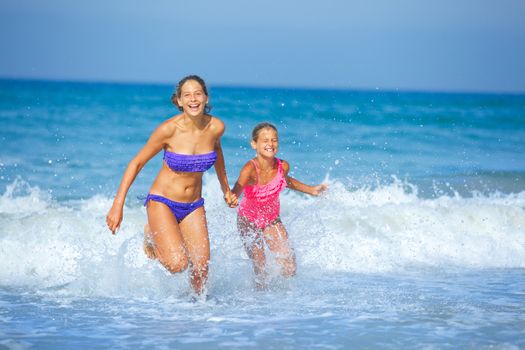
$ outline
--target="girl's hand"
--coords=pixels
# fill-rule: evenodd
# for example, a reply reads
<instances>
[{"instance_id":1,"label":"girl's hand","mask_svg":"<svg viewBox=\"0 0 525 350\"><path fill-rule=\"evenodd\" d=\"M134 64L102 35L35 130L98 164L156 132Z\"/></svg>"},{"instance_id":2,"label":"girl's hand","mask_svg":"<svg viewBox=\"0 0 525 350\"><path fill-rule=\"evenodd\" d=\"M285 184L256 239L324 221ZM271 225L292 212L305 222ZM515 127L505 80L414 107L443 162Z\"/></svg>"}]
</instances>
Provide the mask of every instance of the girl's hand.
<instances>
[{"instance_id":1,"label":"girl's hand","mask_svg":"<svg viewBox=\"0 0 525 350\"><path fill-rule=\"evenodd\" d=\"M236 195L232 192L231 191L227 191L224 195L224 199L227 204L230 208L234 208L237 207L238 203L238 199Z\"/></svg>"},{"instance_id":2,"label":"girl's hand","mask_svg":"<svg viewBox=\"0 0 525 350\"><path fill-rule=\"evenodd\" d=\"M109 229L112 233L114 235L119 228L122 221L123 215L123 211L122 207L114 206L112 206L112 207L109 211L106 217L106 222Z\"/></svg>"},{"instance_id":3,"label":"girl's hand","mask_svg":"<svg viewBox=\"0 0 525 350\"><path fill-rule=\"evenodd\" d=\"M324 192L328 189L328 185L324 184L319 184L321 185L314 186L311 194L314 196L318 196Z\"/></svg>"}]
</instances>

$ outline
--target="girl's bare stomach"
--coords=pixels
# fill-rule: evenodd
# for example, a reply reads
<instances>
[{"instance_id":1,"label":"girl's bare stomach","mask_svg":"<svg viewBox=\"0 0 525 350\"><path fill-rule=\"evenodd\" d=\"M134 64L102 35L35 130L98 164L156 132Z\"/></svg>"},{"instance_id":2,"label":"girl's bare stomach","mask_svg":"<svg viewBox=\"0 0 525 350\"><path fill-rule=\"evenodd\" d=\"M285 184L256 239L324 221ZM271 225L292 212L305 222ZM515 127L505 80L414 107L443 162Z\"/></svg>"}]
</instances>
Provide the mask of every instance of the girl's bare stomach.
<instances>
[{"instance_id":1,"label":"girl's bare stomach","mask_svg":"<svg viewBox=\"0 0 525 350\"><path fill-rule=\"evenodd\" d=\"M163 164L162 168L157 176L150 189L149 193L162 196L177 202L187 203L194 202L200 199L202 195L202 179L203 173L199 172L175 172Z\"/></svg>"}]
</instances>

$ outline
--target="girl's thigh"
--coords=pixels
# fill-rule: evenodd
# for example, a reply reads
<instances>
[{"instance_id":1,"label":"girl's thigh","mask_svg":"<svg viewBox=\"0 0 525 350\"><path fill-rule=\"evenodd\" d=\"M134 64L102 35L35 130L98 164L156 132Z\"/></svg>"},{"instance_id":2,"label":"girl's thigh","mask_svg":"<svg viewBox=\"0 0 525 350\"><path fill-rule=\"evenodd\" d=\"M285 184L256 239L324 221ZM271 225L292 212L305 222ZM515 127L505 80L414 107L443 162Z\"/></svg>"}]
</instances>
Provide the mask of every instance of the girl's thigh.
<instances>
[{"instance_id":1,"label":"girl's thigh","mask_svg":"<svg viewBox=\"0 0 525 350\"><path fill-rule=\"evenodd\" d=\"M183 221L179 224L181 231L183 240L187 250L189 258L193 264L207 264L210 258L210 247L206 216L204 207L199 207L183 219Z\"/></svg>"},{"instance_id":2,"label":"girl's thigh","mask_svg":"<svg viewBox=\"0 0 525 350\"><path fill-rule=\"evenodd\" d=\"M170 209L165 204L150 200L147 205L148 222L150 231L150 238L152 241L156 257L164 264L174 257L185 257L186 253L184 243L179 225L176 219Z\"/></svg>"},{"instance_id":3,"label":"girl's thigh","mask_svg":"<svg viewBox=\"0 0 525 350\"><path fill-rule=\"evenodd\" d=\"M247 219L241 216L237 216L237 227L241 237L245 249L249 252L255 249L263 249L263 232Z\"/></svg>"},{"instance_id":4,"label":"girl's thigh","mask_svg":"<svg viewBox=\"0 0 525 350\"><path fill-rule=\"evenodd\" d=\"M295 275L296 271L296 266L295 255L288 239L288 235L286 230L282 223L279 221L274 224L267 226L264 230L264 237L266 244L281 266L283 275L287 277L291 277Z\"/></svg>"},{"instance_id":5,"label":"girl's thigh","mask_svg":"<svg viewBox=\"0 0 525 350\"><path fill-rule=\"evenodd\" d=\"M264 228L263 235L264 239L268 247L273 253L277 253L283 257L287 256L291 256L293 254L288 238L288 234L283 224L280 220L275 223L270 225Z\"/></svg>"}]
</instances>

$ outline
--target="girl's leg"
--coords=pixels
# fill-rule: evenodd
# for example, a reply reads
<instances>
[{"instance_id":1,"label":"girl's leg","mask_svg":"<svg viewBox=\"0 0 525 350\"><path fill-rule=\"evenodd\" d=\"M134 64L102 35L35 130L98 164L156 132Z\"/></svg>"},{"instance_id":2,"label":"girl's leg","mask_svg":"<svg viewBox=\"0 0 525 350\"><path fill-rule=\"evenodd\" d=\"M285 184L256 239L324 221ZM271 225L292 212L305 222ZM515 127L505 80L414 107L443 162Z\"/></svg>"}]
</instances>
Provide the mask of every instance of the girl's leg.
<instances>
[{"instance_id":1,"label":"girl's leg","mask_svg":"<svg viewBox=\"0 0 525 350\"><path fill-rule=\"evenodd\" d=\"M210 248L208 232L204 207L199 207L184 218L180 225L183 239L186 247L190 262L190 282L195 293L201 294L205 291L208 274L208 268L210 257Z\"/></svg>"},{"instance_id":2,"label":"girl's leg","mask_svg":"<svg viewBox=\"0 0 525 350\"><path fill-rule=\"evenodd\" d=\"M255 279L256 289L262 290L266 288L266 260L265 256L261 230L253 225L245 218L238 215L237 224L246 253L253 263L253 267L256 278Z\"/></svg>"},{"instance_id":3,"label":"girl's leg","mask_svg":"<svg viewBox=\"0 0 525 350\"><path fill-rule=\"evenodd\" d=\"M156 259L156 258L152 241L152 233L150 229L149 224L145 224L144 229L144 234L143 249L146 255L149 259Z\"/></svg>"},{"instance_id":4,"label":"girl's leg","mask_svg":"<svg viewBox=\"0 0 525 350\"><path fill-rule=\"evenodd\" d=\"M268 226L264 230L264 239L270 250L275 256L277 261L280 265L282 274L286 277L291 277L295 275L296 271L296 266L295 255L289 243L287 231L279 219L277 222Z\"/></svg>"},{"instance_id":5,"label":"girl's leg","mask_svg":"<svg viewBox=\"0 0 525 350\"><path fill-rule=\"evenodd\" d=\"M147 209L149 228L149 233L154 255L165 268L172 273L177 273L185 270L188 264L187 254L179 225L176 220L171 211L165 204L154 201L149 201L147 205Z\"/></svg>"}]
</instances>

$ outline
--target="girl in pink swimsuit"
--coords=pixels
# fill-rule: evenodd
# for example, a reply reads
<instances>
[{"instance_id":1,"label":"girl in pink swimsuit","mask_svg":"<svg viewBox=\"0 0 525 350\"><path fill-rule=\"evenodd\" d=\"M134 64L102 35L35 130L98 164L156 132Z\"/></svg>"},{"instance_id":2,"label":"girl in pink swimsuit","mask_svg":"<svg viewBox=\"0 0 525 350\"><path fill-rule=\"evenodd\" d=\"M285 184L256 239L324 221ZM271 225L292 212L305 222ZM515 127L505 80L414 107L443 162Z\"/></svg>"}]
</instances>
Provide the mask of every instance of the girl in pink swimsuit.
<instances>
[{"instance_id":1,"label":"girl in pink swimsuit","mask_svg":"<svg viewBox=\"0 0 525 350\"><path fill-rule=\"evenodd\" d=\"M326 189L326 185L309 186L289 176L289 163L275 157L278 147L278 133L276 127L269 123L260 123L253 129L251 145L256 151L256 157L245 164L232 191L238 199L244 191L238 210L238 226L246 251L252 261L256 277L255 281L257 289L264 289L266 285L266 259L264 251L264 242L274 255L281 268L282 274L287 277L293 276L296 271L295 255L288 241L288 234L280 219L280 205L279 194L285 187L316 196Z\"/></svg>"}]
</instances>

